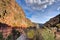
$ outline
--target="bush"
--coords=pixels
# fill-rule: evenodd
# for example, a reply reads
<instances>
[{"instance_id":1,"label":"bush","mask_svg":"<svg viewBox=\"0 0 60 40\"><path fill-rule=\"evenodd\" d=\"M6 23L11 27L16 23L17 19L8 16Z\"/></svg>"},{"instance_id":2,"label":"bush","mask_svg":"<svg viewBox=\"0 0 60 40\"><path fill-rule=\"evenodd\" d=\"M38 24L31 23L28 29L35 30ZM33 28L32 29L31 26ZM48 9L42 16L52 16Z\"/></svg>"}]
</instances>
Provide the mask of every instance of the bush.
<instances>
[{"instance_id":1,"label":"bush","mask_svg":"<svg viewBox=\"0 0 60 40\"><path fill-rule=\"evenodd\" d=\"M32 39L33 38L35 34L34 30L29 30L27 33L27 37Z\"/></svg>"},{"instance_id":2,"label":"bush","mask_svg":"<svg viewBox=\"0 0 60 40\"><path fill-rule=\"evenodd\" d=\"M2 33L1 31L0 34L0 40L4 40Z\"/></svg>"},{"instance_id":3,"label":"bush","mask_svg":"<svg viewBox=\"0 0 60 40\"><path fill-rule=\"evenodd\" d=\"M44 39L45 40L55 40L54 37L54 33L52 31L47 28L43 29L43 31L41 33Z\"/></svg>"},{"instance_id":4,"label":"bush","mask_svg":"<svg viewBox=\"0 0 60 40\"><path fill-rule=\"evenodd\" d=\"M7 38L6 40L13 40L13 37L11 33Z\"/></svg>"}]
</instances>

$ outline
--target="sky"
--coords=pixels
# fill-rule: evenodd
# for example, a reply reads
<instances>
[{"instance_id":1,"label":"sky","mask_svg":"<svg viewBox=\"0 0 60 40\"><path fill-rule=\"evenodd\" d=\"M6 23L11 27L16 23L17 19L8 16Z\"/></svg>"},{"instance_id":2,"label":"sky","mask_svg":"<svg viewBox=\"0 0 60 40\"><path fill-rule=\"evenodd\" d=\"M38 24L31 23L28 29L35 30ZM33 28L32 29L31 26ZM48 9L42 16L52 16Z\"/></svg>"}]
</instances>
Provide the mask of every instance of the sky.
<instances>
[{"instance_id":1,"label":"sky","mask_svg":"<svg viewBox=\"0 0 60 40\"><path fill-rule=\"evenodd\" d=\"M39 23L44 23L48 21L48 19L49 21L51 17L52 18L59 14L60 14L60 0L16 0L16 2L17 2L19 6L21 6L25 13L27 18L29 18L32 22Z\"/></svg>"}]
</instances>

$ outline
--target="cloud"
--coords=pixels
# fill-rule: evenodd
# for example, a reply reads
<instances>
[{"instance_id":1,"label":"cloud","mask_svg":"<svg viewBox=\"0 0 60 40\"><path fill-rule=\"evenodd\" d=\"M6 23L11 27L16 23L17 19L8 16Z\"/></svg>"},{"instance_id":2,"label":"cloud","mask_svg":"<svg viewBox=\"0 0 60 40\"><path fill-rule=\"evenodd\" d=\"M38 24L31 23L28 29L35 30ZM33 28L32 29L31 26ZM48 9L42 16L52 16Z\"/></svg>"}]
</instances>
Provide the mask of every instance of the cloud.
<instances>
[{"instance_id":1,"label":"cloud","mask_svg":"<svg viewBox=\"0 0 60 40\"><path fill-rule=\"evenodd\" d=\"M44 15L42 15L38 13L39 14L31 15L33 16L29 19L33 22L40 23L44 23L50 19L51 17L52 19L52 17Z\"/></svg>"},{"instance_id":2,"label":"cloud","mask_svg":"<svg viewBox=\"0 0 60 40\"><path fill-rule=\"evenodd\" d=\"M58 7L57 9L59 12L60 8L60 7Z\"/></svg>"},{"instance_id":3,"label":"cloud","mask_svg":"<svg viewBox=\"0 0 60 40\"><path fill-rule=\"evenodd\" d=\"M46 8L50 5L51 5L56 1L54 0L25 0L26 3L28 7L30 7L32 9L37 10L41 10Z\"/></svg>"},{"instance_id":4,"label":"cloud","mask_svg":"<svg viewBox=\"0 0 60 40\"><path fill-rule=\"evenodd\" d=\"M51 18L59 14L59 12L50 10L48 10L42 13L40 13L38 12L31 16L30 20L33 22L40 23L45 23L46 22Z\"/></svg>"},{"instance_id":5,"label":"cloud","mask_svg":"<svg viewBox=\"0 0 60 40\"><path fill-rule=\"evenodd\" d=\"M24 0L24 2L22 2L23 0L22 1L20 0L19 5L21 3L21 5L24 10L27 16L30 16L26 18L29 18L32 22L36 22L37 23L38 22L38 23L44 23L49 20L49 19L58 14L59 12L55 11L57 9L57 10L60 10L60 7L58 7L60 4L59 4L60 3L60 0ZM26 10L28 10L28 12ZM32 15L30 15L31 13ZM44 10L44 9L46 9ZM42 12L42 11L44 11ZM55 2L56 2L56 3ZM58 3L59 2L59 3ZM55 3L55 4L54 3ZM53 4L54 4L54 5ZM49 7L50 6L50 7ZM58 7L58 8L57 7ZM47 9L46 8L47 8ZM31 17L30 17L31 16Z\"/></svg>"}]
</instances>

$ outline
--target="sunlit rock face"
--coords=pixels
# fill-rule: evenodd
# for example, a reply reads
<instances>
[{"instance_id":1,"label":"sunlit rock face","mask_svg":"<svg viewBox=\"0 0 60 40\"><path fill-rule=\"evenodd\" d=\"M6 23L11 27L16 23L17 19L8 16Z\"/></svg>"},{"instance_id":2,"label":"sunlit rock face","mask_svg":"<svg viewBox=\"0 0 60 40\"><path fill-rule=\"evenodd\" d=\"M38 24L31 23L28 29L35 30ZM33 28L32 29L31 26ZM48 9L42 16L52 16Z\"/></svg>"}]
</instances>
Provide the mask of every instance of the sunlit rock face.
<instances>
[{"instance_id":1,"label":"sunlit rock face","mask_svg":"<svg viewBox=\"0 0 60 40\"><path fill-rule=\"evenodd\" d=\"M0 21L1 23L5 23L13 27L15 26L20 27L27 27L27 24L25 15L21 7L17 4L15 0L0 0Z\"/></svg>"},{"instance_id":2,"label":"sunlit rock face","mask_svg":"<svg viewBox=\"0 0 60 40\"><path fill-rule=\"evenodd\" d=\"M30 26L33 26L31 21L30 20L26 18L25 14L22 9L16 2L15 0L0 0L0 32L2 32L4 38L5 38L9 37L7 36L10 35L13 29L11 28L14 28L20 32L21 30L21 28L26 28Z\"/></svg>"}]
</instances>

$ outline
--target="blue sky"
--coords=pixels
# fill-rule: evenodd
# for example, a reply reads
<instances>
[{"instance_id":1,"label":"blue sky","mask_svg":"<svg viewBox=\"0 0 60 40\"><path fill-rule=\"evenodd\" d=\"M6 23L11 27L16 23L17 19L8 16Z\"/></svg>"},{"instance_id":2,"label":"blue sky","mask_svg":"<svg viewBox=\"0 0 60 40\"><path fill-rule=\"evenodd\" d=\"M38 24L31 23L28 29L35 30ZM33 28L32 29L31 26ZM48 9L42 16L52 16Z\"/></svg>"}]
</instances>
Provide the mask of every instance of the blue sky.
<instances>
[{"instance_id":1,"label":"blue sky","mask_svg":"<svg viewBox=\"0 0 60 40\"><path fill-rule=\"evenodd\" d=\"M28 18L33 22L40 23L44 23L50 19L50 18L54 17L59 14L60 14L60 0L16 0L17 3L21 6L25 13L27 18Z\"/></svg>"}]
</instances>

